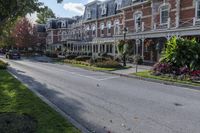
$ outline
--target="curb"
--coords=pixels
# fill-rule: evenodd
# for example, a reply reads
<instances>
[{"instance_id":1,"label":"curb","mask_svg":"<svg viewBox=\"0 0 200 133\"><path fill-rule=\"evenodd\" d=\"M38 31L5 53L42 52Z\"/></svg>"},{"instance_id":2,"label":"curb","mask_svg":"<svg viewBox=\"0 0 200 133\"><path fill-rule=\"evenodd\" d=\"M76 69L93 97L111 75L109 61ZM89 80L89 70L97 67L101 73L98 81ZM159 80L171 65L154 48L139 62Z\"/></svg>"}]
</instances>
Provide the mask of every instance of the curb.
<instances>
[{"instance_id":1,"label":"curb","mask_svg":"<svg viewBox=\"0 0 200 133\"><path fill-rule=\"evenodd\" d=\"M83 126L75 120L69 115L67 114L63 111L56 105L43 96L39 93L32 87L27 84L23 83L24 82L13 73L12 72L12 68L8 68L7 71L14 77L22 83L37 96L44 102L47 104L57 112L60 114L68 121L83 133L91 133L88 129Z\"/></svg>"},{"instance_id":2,"label":"curb","mask_svg":"<svg viewBox=\"0 0 200 133\"><path fill-rule=\"evenodd\" d=\"M120 74L108 71L100 71L98 72L103 72L109 74L116 75L121 77L125 77L135 79L147 81L161 84L170 85L180 87L185 87L191 89L200 91L200 87L191 85L184 84L173 82L160 80L158 79L154 79L142 77L133 75Z\"/></svg>"}]
</instances>

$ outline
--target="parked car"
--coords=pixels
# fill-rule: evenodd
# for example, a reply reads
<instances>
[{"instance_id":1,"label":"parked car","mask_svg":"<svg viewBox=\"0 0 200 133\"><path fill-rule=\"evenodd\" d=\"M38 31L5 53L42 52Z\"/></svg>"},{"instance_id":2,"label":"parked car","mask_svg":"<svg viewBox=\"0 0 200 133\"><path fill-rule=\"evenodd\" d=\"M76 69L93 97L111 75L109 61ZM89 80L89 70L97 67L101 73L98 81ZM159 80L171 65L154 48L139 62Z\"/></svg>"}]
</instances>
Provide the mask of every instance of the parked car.
<instances>
[{"instance_id":1,"label":"parked car","mask_svg":"<svg viewBox=\"0 0 200 133\"><path fill-rule=\"evenodd\" d=\"M14 50L11 50L7 52L6 53L5 55L7 59L20 59L21 57L20 53L18 51Z\"/></svg>"}]
</instances>

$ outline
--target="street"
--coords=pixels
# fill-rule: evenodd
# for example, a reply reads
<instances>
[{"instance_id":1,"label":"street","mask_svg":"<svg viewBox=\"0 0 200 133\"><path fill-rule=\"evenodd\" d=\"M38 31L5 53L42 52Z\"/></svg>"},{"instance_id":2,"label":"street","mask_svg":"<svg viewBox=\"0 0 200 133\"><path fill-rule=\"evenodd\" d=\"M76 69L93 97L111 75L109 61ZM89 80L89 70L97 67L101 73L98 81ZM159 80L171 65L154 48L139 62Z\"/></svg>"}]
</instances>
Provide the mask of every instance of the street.
<instances>
[{"instance_id":1,"label":"street","mask_svg":"<svg viewBox=\"0 0 200 133\"><path fill-rule=\"evenodd\" d=\"M47 63L28 60L13 61L8 61L10 65L10 71L25 83L34 88L38 92L60 108L64 112L69 115L75 120L92 132L101 133L108 133L109 131L112 133L200 133L200 91L156 83L154 83L136 79L131 79L114 75L107 74L100 72L95 72L60 64Z\"/></svg>"}]
</instances>

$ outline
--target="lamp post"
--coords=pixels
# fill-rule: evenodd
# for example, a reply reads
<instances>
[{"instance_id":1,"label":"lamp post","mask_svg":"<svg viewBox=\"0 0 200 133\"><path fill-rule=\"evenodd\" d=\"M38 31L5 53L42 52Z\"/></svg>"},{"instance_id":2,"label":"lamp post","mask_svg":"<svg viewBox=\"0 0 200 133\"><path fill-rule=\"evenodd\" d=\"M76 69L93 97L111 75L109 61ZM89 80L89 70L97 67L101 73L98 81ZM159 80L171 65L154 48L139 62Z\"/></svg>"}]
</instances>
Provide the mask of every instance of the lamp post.
<instances>
[{"instance_id":1,"label":"lamp post","mask_svg":"<svg viewBox=\"0 0 200 133\"><path fill-rule=\"evenodd\" d=\"M123 35L124 35L124 43L126 43L126 34L127 34L127 28L125 26L123 30ZM123 54L123 66L126 66L126 52L124 52L124 54ZM124 45L125 45L125 44ZM125 50L125 49L124 49Z\"/></svg>"}]
</instances>

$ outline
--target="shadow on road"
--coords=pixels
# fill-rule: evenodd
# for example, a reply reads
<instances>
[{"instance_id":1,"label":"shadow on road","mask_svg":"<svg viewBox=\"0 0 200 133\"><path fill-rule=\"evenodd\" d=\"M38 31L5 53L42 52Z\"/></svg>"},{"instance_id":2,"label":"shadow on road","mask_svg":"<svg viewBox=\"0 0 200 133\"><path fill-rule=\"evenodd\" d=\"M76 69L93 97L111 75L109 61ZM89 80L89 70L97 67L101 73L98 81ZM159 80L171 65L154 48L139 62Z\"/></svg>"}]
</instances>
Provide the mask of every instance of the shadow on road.
<instances>
[{"instance_id":1,"label":"shadow on road","mask_svg":"<svg viewBox=\"0 0 200 133\"><path fill-rule=\"evenodd\" d=\"M57 92L54 87L54 89L50 87L46 84L43 84L39 82L35 79L31 77L26 75L26 72L9 67L9 71L19 78L22 82L26 84L30 87L35 90L41 95L47 99L52 103L54 104L65 113L71 117L87 129L92 132L102 133L106 133L109 131L106 131L105 127L100 126L98 123L93 123L85 119L84 118L84 112L86 112L86 110L82 103L72 98L67 97L59 91L59 88Z\"/></svg>"}]
</instances>

